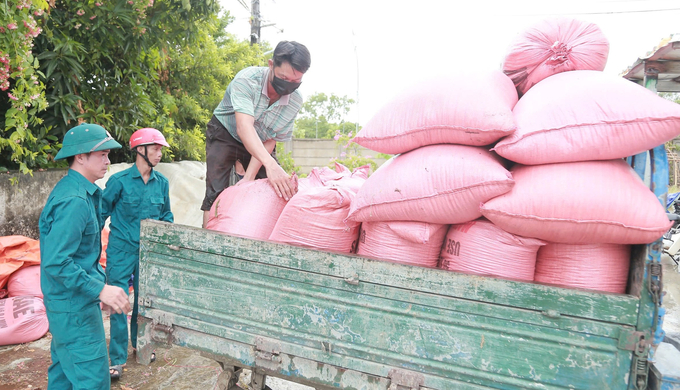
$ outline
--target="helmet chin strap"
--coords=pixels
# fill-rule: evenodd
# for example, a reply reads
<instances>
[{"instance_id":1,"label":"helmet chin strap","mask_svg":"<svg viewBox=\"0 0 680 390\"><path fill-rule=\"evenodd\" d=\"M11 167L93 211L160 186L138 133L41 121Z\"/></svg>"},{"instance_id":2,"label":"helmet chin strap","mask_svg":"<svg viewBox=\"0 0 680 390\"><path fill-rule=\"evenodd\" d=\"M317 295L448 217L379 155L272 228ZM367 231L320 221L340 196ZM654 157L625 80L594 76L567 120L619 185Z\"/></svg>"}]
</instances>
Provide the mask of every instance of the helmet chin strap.
<instances>
[{"instance_id":1,"label":"helmet chin strap","mask_svg":"<svg viewBox=\"0 0 680 390\"><path fill-rule=\"evenodd\" d=\"M140 153L138 150L137 153L143 157L143 158L147 163L151 169L152 171L154 168L147 156L148 155L148 151L147 146L149 145L144 145L144 153Z\"/></svg>"}]
</instances>

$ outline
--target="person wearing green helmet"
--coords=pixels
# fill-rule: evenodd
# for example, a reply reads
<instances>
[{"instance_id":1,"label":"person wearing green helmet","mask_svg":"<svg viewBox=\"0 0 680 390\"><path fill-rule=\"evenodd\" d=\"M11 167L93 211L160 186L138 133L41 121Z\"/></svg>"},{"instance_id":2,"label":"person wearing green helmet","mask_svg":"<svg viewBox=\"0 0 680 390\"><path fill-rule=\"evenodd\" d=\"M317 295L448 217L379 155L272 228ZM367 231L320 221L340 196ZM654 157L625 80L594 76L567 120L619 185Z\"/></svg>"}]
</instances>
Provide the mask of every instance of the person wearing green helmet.
<instances>
[{"instance_id":1,"label":"person wearing green helmet","mask_svg":"<svg viewBox=\"0 0 680 390\"><path fill-rule=\"evenodd\" d=\"M48 369L48 390L75 389L89 390L110 389L110 378L105 334L100 303L107 310L123 313L131 311L127 295L122 288L105 284L105 275L99 261L101 253L101 233L104 223L101 213L102 192L94 182L104 176L110 163L108 156L110 150L122 147L99 125L83 123L69 130L64 138L62 147L54 160L68 159L69 171L56 185L50 194L39 218L41 265L41 284L51 335L51 364Z\"/></svg>"},{"instance_id":2,"label":"person wearing green helmet","mask_svg":"<svg viewBox=\"0 0 680 390\"><path fill-rule=\"evenodd\" d=\"M132 275L132 283L135 294L132 315L130 319L130 343L136 352L138 323L137 325L139 285L139 256L140 222L144 219L154 219L172 223L174 219L171 209L169 194L169 179L153 169L162 160L162 147L169 147L162 133L155 128L142 128L133 133L129 141L130 149L135 152L135 163L129 168L113 175L109 178L103 191L102 212L104 220L111 216L109 240L107 250L107 262L106 273L108 283L127 289ZM109 355L111 361L110 372L111 380L119 380L128 358L128 324L127 316L123 314L111 314L110 319L110 332ZM155 361L155 354L151 353L151 361Z\"/></svg>"}]
</instances>

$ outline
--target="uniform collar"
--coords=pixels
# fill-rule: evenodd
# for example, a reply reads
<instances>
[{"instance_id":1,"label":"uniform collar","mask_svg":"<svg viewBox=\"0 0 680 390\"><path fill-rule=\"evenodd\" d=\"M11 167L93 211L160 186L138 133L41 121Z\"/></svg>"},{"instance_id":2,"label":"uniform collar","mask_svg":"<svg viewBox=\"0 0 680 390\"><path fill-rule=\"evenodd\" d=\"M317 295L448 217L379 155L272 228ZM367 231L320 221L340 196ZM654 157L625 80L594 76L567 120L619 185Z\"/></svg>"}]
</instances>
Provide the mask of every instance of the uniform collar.
<instances>
[{"instance_id":1,"label":"uniform collar","mask_svg":"<svg viewBox=\"0 0 680 390\"><path fill-rule=\"evenodd\" d=\"M264 81L262 90L262 94L263 94L269 98L268 93L267 93L269 81L268 82L270 70L267 66L266 70L266 74L264 78ZM288 105L290 97L290 93L289 95L284 95L279 97L278 104L281 105Z\"/></svg>"},{"instance_id":2,"label":"uniform collar","mask_svg":"<svg viewBox=\"0 0 680 390\"><path fill-rule=\"evenodd\" d=\"M135 178L141 178L141 174L138 169L135 162L134 164L133 162L132 169L132 177ZM150 172L149 180L152 180L156 178L155 171L155 169L151 169L151 174Z\"/></svg>"},{"instance_id":3,"label":"uniform collar","mask_svg":"<svg viewBox=\"0 0 680 390\"><path fill-rule=\"evenodd\" d=\"M82 174L72 169L69 169L68 174L69 176L74 178L80 185L82 185L89 195L93 195L101 189L95 184L86 179Z\"/></svg>"}]
</instances>

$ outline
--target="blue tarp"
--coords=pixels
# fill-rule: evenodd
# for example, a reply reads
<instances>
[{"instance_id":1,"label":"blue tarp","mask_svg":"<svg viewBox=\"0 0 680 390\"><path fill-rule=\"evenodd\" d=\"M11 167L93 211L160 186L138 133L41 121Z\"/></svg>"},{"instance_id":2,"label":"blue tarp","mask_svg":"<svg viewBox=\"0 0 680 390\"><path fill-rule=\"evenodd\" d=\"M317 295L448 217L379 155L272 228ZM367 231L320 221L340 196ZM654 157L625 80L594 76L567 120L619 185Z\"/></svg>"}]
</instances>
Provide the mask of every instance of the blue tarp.
<instances>
[{"instance_id":1,"label":"blue tarp","mask_svg":"<svg viewBox=\"0 0 680 390\"><path fill-rule=\"evenodd\" d=\"M671 206L680 196L680 192L678 192L674 193L668 194L667 199L667 208Z\"/></svg>"}]
</instances>

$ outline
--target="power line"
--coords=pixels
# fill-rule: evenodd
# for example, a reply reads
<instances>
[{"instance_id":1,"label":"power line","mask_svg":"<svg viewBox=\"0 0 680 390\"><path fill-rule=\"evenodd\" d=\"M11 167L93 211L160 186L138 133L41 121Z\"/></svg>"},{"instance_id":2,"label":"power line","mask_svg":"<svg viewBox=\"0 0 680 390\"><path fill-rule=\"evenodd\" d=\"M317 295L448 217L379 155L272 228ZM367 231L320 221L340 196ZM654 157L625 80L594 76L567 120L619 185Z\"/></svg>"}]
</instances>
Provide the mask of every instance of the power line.
<instances>
[{"instance_id":1,"label":"power line","mask_svg":"<svg viewBox=\"0 0 680 390\"><path fill-rule=\"evenodd\" d=\"M638 13L658 12L671 11L676 11L680 10L680 8L670 8L666 9L654 9L644 10L622 11L613 11L593 12L571 13L569 14L572 15L584 15L607 14L615 14Z\"/></svg>"},{"instance_id":2,"label":"power line","mask_svg":"<svg viewBox=\"0 0 680 390\"><path fill-rule=\"evenodd\" d=\"M611 11L589 12L551 12L532 14L512 14L512 16L551 16L574 15L596 15L619 14L646 13L658 12L675 11L680 11L680 8L669 8L667 9L652 9L642 10L620 11Z\"/></svg>"},{"instance_id":3,"label":"power line","mask_svg":"<svg viewBox=\"0 0 680 390\"><path fill-rule=\"evenodd\" d=\"M245 2L245 0L238 0L238 1L246 10L250 12L250 8L248 6Z\"/></svg>"}]
</instances>

